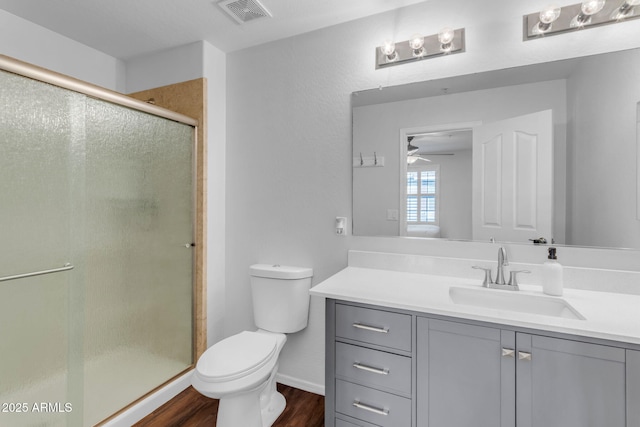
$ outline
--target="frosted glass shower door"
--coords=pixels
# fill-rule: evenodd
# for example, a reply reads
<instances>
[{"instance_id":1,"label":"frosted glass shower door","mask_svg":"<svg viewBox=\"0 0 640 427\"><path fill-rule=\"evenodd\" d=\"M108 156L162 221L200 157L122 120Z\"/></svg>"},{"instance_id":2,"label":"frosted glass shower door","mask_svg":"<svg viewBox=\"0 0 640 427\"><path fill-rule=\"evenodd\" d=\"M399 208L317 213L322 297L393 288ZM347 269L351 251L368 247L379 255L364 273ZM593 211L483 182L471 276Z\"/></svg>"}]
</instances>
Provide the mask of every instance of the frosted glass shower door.
<instances>
[{"instance_id":1,"label":"frosted glass shower door","mask_svg":"<svg viewBox=\"0 0 640 427\"><path fill-rule=\"evenodd\" d=\"M107 417L182 372L192 364L193 248L193 152L195 135L193 127L93 99L87 99L86 154L86 245L85 334L84 347L85 369L85 425L91 425Z\"/></svg>"},{"instance_id":2,"label":"frosted glass shower door","mask_svg":"<svg viewBox=\"0 0 640 427\"><path fill-rule=\"evenodd\" d=\"M74 318L69 305L79 289L73 275L74 270L7 280L1 278L59 268L74 260L72 201L78 190L73 163L78 143L83 137L83 125L73 121L84 102L83 96L5 72L0 72L0 401L0 426L67 426L70 418L81 411L82 402L74 393L80 386L78 370L69 369L74 360L79 360L79 348L71 342L69 331ZM39 411L42 403L61 404L62 412Z\"/></svg>"},{"instance_id":3,"label":"frosted glass shower door","mask_svg":"<svg viewBox=\"0 0 640 427\"><path fill-rule=\"evenodd\" d=\"M94 426L193 366L194 190L195 131L193 127L0 70L0 406L0 426L23 427ZM25 277L21 275L56 269L61 271Z\"/></svg>"}]
</instances>

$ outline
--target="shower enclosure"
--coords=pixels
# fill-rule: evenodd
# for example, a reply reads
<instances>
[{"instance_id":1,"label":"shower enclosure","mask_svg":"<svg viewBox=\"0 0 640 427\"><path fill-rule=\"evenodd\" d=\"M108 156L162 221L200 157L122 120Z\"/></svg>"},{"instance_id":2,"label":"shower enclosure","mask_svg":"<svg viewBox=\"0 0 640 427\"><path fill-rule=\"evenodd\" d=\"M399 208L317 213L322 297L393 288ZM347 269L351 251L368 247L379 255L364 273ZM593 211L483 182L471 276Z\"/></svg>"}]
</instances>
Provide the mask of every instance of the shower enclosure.
<instances>
[{"instance_id":1,"label":"shower enclosure","mask_svg":"<svg viewBox=\"0 0 640 427\"><path fill-rule=\"evenodd\" d=\"M191 367L194 359L193 330L195 121L167 112L164 118L138 109L136 105L101 99L4 70L0 74L0 426L93 426Z\"/></svg>"}]
</instances>

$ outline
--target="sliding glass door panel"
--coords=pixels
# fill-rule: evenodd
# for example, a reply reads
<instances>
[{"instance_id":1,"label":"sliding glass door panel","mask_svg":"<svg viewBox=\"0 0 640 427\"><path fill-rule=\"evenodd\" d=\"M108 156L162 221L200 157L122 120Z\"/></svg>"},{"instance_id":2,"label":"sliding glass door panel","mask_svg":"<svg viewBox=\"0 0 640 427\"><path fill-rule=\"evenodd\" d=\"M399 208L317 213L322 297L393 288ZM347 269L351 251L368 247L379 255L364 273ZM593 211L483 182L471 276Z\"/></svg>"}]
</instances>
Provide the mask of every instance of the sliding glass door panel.
<instances>
[{"instance_id":1,"label":"sliding glass door panel","mask_svg":"<svg viewBox=\"0 0 640 427\"><path fill-rule=\"evenodd\" d=\"M0 424L15 427L39 425L48 426L95 425L192 366L193 362L194 186L195 127L97 99L0 70L0 403L27 404L0 413ZM49 404L44 412L32 405Z\"/></svg>"},{"instance_id":2,"label":"sliding glass door panel","mask_svg":"<svg viewBox=\"0 0 640 427\"><path fill-rule=\"evenodd\" d=\"M86 205L87 283L85 294L85 418L88 423L98 422L188 368L192 361L192 322L193 208L192 172L194 131L192 127L97 100L87 99Z\"/></svg>"},{"instance_id":3,"label":"sliding glass door panel","mask_svg":"<svg viewBox=\"0 0 640 427\"><path fill-rule=\"evenodd\" d=\"M26 404L21 408L13 407L0 414L0 425L22 426L33 425L66 425L67 412L43 413L32 406L44 402L71 403L67 391L73 387L69 373L69 289L72 270L57 270L72 262L72 243L70 238L72 201L70 165L73 161L72 148L79 134L73 116L76 106L85 100L81 95L5 72L0 72L0 403Z\"/></svg>"}]
</instances>

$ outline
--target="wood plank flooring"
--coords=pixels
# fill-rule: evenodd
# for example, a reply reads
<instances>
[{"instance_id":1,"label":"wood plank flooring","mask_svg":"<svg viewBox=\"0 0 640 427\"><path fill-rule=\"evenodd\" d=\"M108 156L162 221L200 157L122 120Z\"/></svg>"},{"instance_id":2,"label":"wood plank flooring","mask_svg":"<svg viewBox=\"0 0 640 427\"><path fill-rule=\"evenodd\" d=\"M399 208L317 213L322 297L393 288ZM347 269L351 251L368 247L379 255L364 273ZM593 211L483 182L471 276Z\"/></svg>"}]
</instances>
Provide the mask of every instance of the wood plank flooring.
<instances>
[{"instance_id":1,"label":"wood plank flooring","mask_svg":"<svg viewBox=\"0 0 640 427\"><path fill-rule=\"evenodd\" d=\"M193 387L190 387L134 425L134 427L211 427L215 425L218 407L218 400L207 398L196 391ZM298 389L283 385L277 384L278 391L283 394L287 402L285 410L276 421L273 427L324 427L324 397Z\"/></svg>"}]
</instances>

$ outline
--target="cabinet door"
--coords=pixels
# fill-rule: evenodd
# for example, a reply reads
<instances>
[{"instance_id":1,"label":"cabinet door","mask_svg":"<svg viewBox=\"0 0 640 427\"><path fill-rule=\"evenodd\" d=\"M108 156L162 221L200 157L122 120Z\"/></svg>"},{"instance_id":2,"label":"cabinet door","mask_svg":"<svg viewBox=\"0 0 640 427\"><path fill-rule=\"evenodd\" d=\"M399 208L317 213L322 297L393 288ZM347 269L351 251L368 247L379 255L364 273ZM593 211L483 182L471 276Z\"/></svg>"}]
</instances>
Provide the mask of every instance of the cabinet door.
<instances>
[{"instance_id":1,"label":"cabinet door","mask_svg":"<svg viewBox=\"0 0 640 427\"><path fill-rule=\"evenodd\" d=\"M515 360L513 351L515 347L515 333L498 329L418 317L417 334L417 426L422 427L513 427L515 423Z\"/></svg>"},{"instance_id":2,"label":"cabinet door","mask_svg":"<svg viewBox=\"0 0 640 427\"><path fill-rule=\"evenodd\" d=\"M518 333L517 338L517 423L518 427L625 427L625 353L623 349L579 342Z\"/></svg>"}]
</instances>

